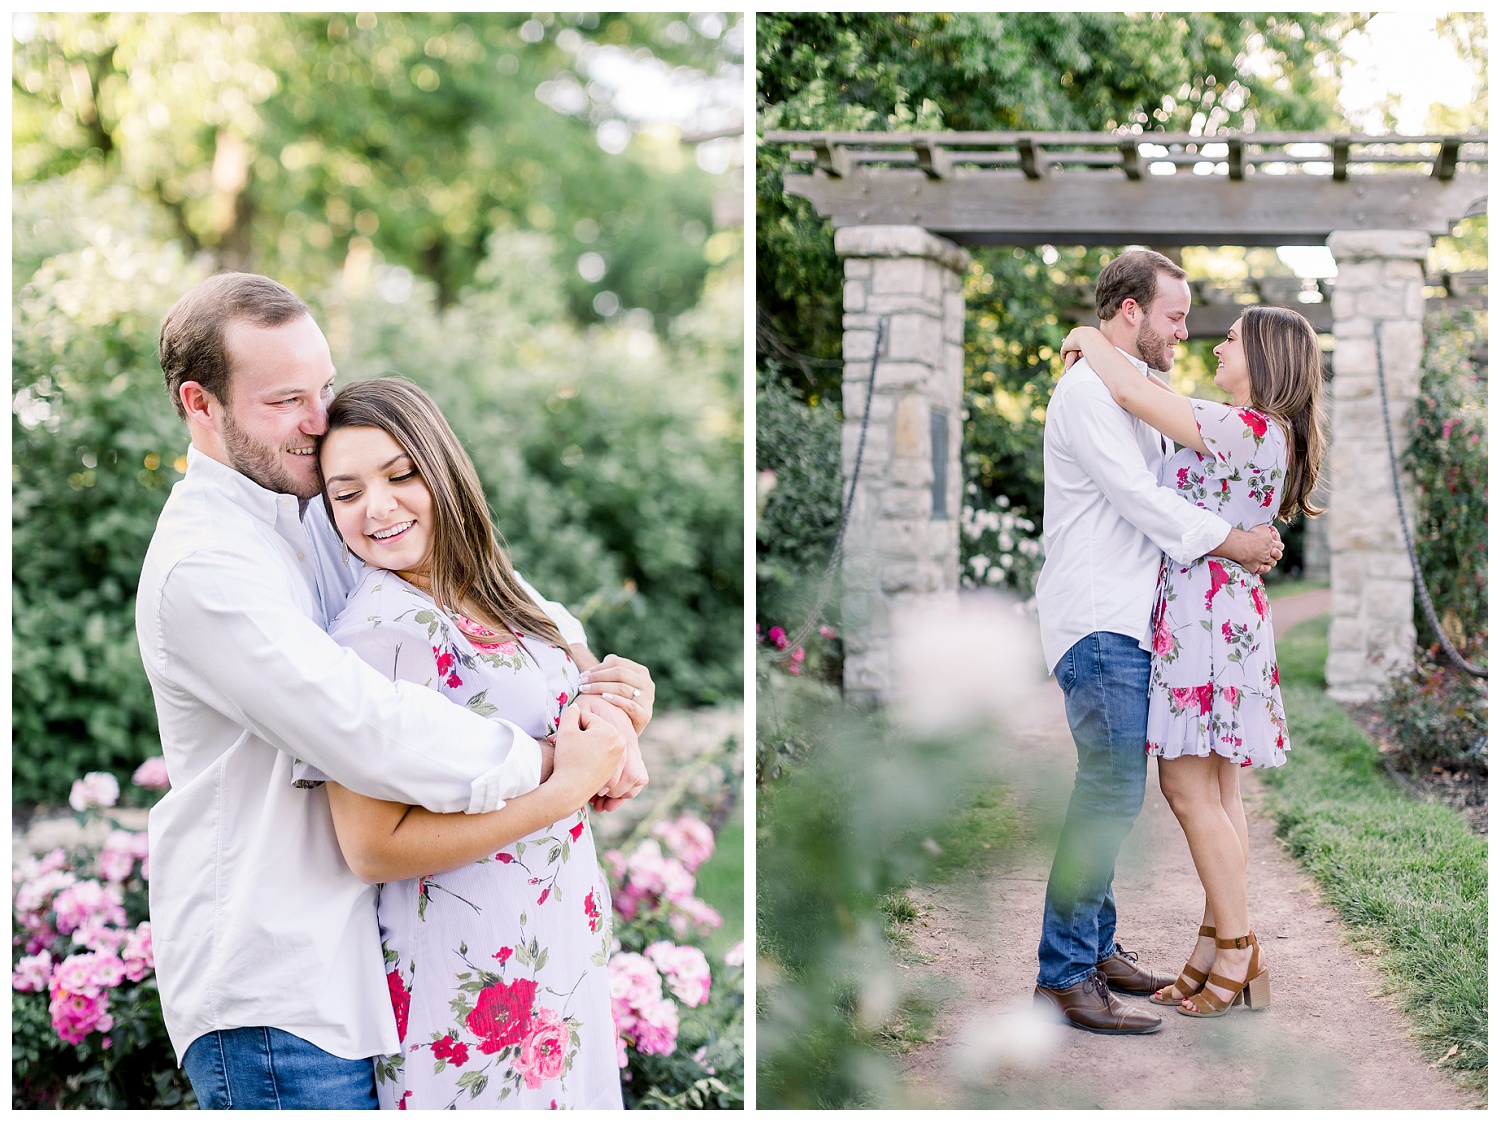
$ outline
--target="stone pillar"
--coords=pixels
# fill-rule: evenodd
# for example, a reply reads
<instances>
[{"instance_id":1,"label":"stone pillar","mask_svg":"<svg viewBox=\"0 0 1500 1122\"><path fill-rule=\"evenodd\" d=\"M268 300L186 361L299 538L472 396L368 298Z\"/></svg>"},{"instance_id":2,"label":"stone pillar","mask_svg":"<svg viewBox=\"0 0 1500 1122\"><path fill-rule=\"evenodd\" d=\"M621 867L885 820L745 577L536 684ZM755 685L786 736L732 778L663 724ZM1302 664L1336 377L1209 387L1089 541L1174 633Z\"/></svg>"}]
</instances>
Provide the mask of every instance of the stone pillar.
<instances>
[{"instance_id":1,"label":"stone pillar","mask_svg":"<svg viewBox=\"0 0 1500 1122\"><path fill-rule=\"evenodd\" d=\"M1398 460L1408 443L1410 409L1417 395L1421 373L1424 264L1430 245L1429 235L1416 231L1337 231L1327 242L1339 269L1332 298L1335 345L1331 422L1329 533L1332 604L1326 677L1330 696L1342 701L1370 701L1388 677L1411 664L1415 645L1412 569L1399 523L1377 378L1375 332L1379 332L1392 429ZM1402 472L1403 497L1410 520L1414 495L1409 474Z\"/></svg>"},{"instance_id":2,"label":"stone pillar","mask_svg":"<svg viewBox=\"0 0 1500 1122\"><path fill-rule=\"evenodd\" d=\"M844 686L846 699L861 705L891 701L899 685L892 673L893 618L899 609L920 604L924 598L953 599L958 590L958 523L962 492L961 461L964 305L960 280L970 258L960 247L914 226L861 226L836 230L835 247L844 262L843 466L846 489L852 473L867 409L869 423L845 541L843 565ZM869 387L878 325L884 325L872 396Z\"/></svg>"}]
</instances>

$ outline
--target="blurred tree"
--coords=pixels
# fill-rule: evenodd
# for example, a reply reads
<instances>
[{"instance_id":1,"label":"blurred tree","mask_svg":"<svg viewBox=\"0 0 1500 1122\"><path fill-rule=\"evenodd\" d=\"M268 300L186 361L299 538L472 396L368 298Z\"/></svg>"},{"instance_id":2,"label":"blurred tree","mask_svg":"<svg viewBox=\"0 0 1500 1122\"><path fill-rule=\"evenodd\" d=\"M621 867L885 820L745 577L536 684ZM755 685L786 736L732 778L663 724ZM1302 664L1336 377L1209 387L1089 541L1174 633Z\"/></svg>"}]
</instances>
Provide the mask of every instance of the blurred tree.
<instances>
[{"instance_id":1,"label":"blurred tree","mask_svg":"<svg viewBox=\"0 0 1500 1122\"><path fill-rule=\"evenodd\" d=\"M840 13L761 14L757 24L758 123L762 129L1153 130L1205 133L1255 129L1315 129L1336 124L1338 42L1364 18L1350 14L1005 12L948 14ZM1056 247L979 249L966 284L966 450L968 475L991 495L1008 494L1019 514L1039 515L1041 502L1040 418L1056 372L1069 286L1088 286L1111 250ZM757 340L759 357L778 359L808 400L839 399L841 336L841 268L833 249L831 230L806 201L783 193L787 146L761 144L757 159Z\"/></svg>"},{"instance_id":2,"label":"blurred tree","mask_svg":"<svg viewBox=\"0 0 1500 1122\"><path fill-rule=\"evenodd\" d=\"M190 254L205 250L220 267L257 269L303 285L374 252L433 281L441 305L452 304L474 275L490 233L515 228L554 232L558 254L569 263L569 310L587 321L621 308L644 307L664 321L696 303L706 270L702 245L711 221L712 180L673 139L632 135L610 85L593 74L598 63L649 60L709 73L735 60L727 53L724 21L666 14L374 13L350 15L68 13L29 17L16 37L13 62L14 182L78 172L97 182L125 181L165 208Z\"/></svg>"}]
</instances>

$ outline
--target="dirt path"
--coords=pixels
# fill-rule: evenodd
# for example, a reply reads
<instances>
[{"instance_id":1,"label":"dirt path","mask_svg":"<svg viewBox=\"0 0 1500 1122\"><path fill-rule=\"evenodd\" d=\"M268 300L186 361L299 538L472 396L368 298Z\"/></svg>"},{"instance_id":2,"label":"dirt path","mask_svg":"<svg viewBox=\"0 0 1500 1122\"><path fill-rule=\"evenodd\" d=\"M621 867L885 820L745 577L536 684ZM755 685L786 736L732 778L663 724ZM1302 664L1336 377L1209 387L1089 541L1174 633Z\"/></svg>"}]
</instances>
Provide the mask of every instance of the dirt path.
<instances>
[{"instance_id":1,"label":"dirt path","mask_svg":"<svg viewBox=\"0 0 1500 1122\"><path fill-rule=\"evenodd\" d=\"M1216 1021L1193 1020L1162 1008L1164 1028L1149 1036L1102 1036L1037 1022L1030 1013L1042 903L1051 856L1050 844L1019 855L1012 867L976 872L911 893L925 913L914 929L910 976L940 1006L929 1043L906 1057L904 1064L912 1106L1133 1109L1198 1107L1452 1109L1480 1105L1421 1057L1389 997L1381 997L1377 966L1351 949L1332 910L1319 902L1314 886L1282 848L1258 810L1264 791L1253 778L1245 786L1251 826L1250 909L1273 975L1273 1003L1264 1014L1237 1010ZM1181 967L1200 917L1201 897L1185 840L1152 778L1144 810L1120 857L1115 884L1122 943L1159 971ZM1076 760L1059 692L1050 681L1029 711L1017 719L1006 779L1033 822L1060 821ZM1326 609L1327 591L1286 598L1274 605L1279 630Z\"/></svg>"}]
</instances>

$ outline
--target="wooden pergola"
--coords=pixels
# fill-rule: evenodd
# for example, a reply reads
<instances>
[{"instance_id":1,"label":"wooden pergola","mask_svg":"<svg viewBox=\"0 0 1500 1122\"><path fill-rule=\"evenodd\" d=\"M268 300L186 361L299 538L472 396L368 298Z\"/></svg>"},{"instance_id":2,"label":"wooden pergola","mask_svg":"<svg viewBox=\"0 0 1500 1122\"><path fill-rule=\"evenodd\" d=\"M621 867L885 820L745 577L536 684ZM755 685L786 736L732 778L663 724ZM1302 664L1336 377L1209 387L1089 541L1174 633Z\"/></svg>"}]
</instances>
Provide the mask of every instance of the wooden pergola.
<instances>
[{"instance_id":1,"label":"wooden pergola","mask_svg":"<svg viewBox=\"0 0 1500 1122\"><path fill-rule=\"evenodd\" d=\"M1446 235L1454 220L1485 210L1487 143L1483 136L1341 136L1327 133L1267 133L1208 137L1172 134L950 132L946 133L770 132L763 142L792 145L791 160L809 165L813 175L785 177L787 192L807 198L837 228L854 225L914 224L962 245L1120 244L1281 246L1322 244L1336 230L1405 229Z\"/></svg>"},{"instance_id":2,"label":"wooden pergola","mask_svg":"<svg viewBox=\"0 0 1500 1122\"><path fill-rule=\"evenodd\" d=\"M1412 655L1412 570L1402 539L1384 432L1388 415L1398 451L1406 445L1406 417L1420 381L1423 311L1429 287L1456 299L1474 299L1482 277L1425 276L1431 242L1466 217L1486 213L1487 141L1479 135L1396 136L1278 133L1202 136L1160 133L988 132L904 133L768 131L761 142L785 146L807 173L784 175L784 190L807 199L835 228L835 247L844 261L844 448L846 477L861 449L864 467L852 501L844 554L845 692L856 699L879 702L894 695L891 654L899 640L898 611L957 591L962 397L965 245L1328 246L1339 276L1309 287L1291 278L1257 277L1231 291L1197 282L1189 322L1195 334L1222 334L1247 303L1265 302L1301 307L1318 330L1334 336L1329 516L1333 603L1326 674L1332 694L1348 700L1366 700ZM1089 318L1088 295L1079 292L1075 314Z\"/></svg>"}]
</instances>

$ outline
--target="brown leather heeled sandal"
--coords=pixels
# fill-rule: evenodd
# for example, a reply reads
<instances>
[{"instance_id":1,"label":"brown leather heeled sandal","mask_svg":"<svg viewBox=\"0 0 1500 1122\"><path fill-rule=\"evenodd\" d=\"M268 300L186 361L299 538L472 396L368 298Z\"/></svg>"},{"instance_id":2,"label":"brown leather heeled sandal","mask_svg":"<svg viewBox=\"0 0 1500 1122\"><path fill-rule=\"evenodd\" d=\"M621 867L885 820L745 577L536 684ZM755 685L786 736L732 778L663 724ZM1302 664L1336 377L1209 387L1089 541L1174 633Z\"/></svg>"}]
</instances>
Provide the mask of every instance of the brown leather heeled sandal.
<instances>
[{"instance_id":1,"label":"brown leather heeled sandal","mask_svg":"<svg viewBox=\"0 0 1500 1122\"><path fill-rule=\"evenodd\" d=\"M1186 1016L1202 1018L1222 1016L1242 1000L1248 1009L1254 1010L1267 1008L1270 1000L1269 972L1263 962L1259 943L1253 931L1247 935L1229 939L1214 938L1217 949L1238 949L1251 948L1252 952L1244 981L1233 980L1217 973L1210 973L1204 988L1191 996L1191 1001L1202 1008L1191 1010L1179 1006L1178 1012ZM1215 986L1232 992L1229 998L1221 999L1209 990L1207 986Z\"/></svg>"},{"instance_id":2,"label":"brown leather heeled sandal","mask_svg":"<svg viewBox=\"0 0 1500 1122\"><path fill-rule=\"evenodd\" d=\"M1189 964L1184 966L1177 979L1169 986L1152 994L1149 998L1151 1002L1159 1005L1174 1006L1179 1005L1181 1001L1192 997L1198 993L1207 982L1208 974ZM1216 939L1215 928L1205 925L1200 925L1198 936ZM1159 996L1167 990L1171 990L1177 993L1177 997L1168 999Z\"/></svg>"}]
</instances>

